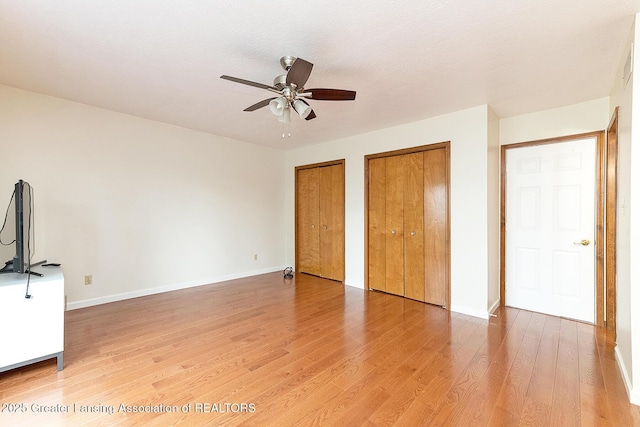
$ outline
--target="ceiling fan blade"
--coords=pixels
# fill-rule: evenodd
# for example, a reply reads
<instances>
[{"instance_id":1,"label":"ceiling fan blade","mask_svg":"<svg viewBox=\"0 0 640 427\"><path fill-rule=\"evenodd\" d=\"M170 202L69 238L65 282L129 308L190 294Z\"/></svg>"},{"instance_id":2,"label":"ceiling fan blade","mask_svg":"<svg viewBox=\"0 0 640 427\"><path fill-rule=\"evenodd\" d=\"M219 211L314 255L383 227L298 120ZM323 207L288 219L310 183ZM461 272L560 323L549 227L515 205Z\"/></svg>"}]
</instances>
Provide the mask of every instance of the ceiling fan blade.
<instances>
[{"instance_id":1,"label":"ceiling fan blade","mask_svg":"<svg viewBox=\"0 0 640 427\"><path fill-rule=\"evenodd\" d=\"M307 99L322 100L342 101L347 100L355 100L356 96L356 92L347 90L335 89L315 88L317 89L305 89L306 94L307 93L311 92L311 96Z\"/></svg>"},{"instance_id":2,"label":"ceiling fan blade","mask_svg":"<svg viewBox=\"0 0 640 427\"><path fill-rule=\"evenodd\" d=\"M223 75L219 78L235 82L264 89L271 90L278 92L279 92L276 88L260 83L238 78L225 75Z\"/></svg>"},{"instance_id":3,"label":"ceiling fan blade","mask_svg":"<svg viewBox=\"0 0 640 427\"><path fill-rule=\"evenodd\" d=\"M297 58L293 63L287 74L286 78L286 82L287 86L292 83L296 85L297 87L302 88L307 81L313 68L313 64L301 58Z\"/></svg>"},{"instance_id":4,"label":"ceiling fan blade","mask_svg":"<svg viewBox=\"0 0 640 427\"><path fill-rule=\"evenodd\" d=\"M274 99L276 99L276 97L272 98L266 99L250 106L244 109L243 111L254 111L260 108L262 108L266 106Z\"/></svg>"}]
</instances>

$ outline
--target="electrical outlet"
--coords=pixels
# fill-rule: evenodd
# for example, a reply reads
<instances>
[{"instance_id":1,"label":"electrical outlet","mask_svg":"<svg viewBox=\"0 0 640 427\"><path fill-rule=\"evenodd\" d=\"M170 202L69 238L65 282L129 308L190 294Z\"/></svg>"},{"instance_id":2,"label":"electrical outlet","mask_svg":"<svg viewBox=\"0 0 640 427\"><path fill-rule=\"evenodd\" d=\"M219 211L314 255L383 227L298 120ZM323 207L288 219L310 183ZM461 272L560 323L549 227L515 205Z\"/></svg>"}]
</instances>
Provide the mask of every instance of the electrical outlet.
<instances>
[{"instance_id":1,"label":"electrical outlet","mask_svg":"<svg viewBox=\"0 0 640 427\"><path fill-rule=\"evenodd\" d=\"M257 261L258 259L258 255L256 254L254 254L254 261Z\"/></svg>"},{"instance_id":2,"label":"electrical outlet","mask_svg":"<svg viewBox=\"0 0 640 427\"><path fill-rule=\"evenodd\" d=\"M85 275L84 278L84 284L87 285L92 285L92 275Z\"/></svg>"}]
</instances>

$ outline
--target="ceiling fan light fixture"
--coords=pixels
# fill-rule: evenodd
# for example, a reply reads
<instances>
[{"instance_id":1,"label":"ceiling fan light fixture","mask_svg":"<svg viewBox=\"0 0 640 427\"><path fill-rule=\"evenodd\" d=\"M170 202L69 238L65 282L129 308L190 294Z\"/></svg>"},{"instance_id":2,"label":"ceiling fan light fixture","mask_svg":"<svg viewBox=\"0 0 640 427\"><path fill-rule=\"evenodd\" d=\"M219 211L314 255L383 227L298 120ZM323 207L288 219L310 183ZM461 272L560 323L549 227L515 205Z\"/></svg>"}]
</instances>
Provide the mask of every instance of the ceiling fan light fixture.
<instances>
[{"instance_id":1,"label":"ceiling fan light fixture","mask_svg":"<svg viewBox=\"0 0 640 427\"><path fill-rule=\"evenodd\" d=\"M269 107L271 111L275 116L280 117L282 116L285 109L287 109L287 102L285 98L281 97L273 99L269 103Z\"/></svg>"},{"instance_id":2,"label":"ceiling fan light fixture","mask_svg":"<svg viewBox=\"0 0 640 427\"><path fill-rule=\"evenodd\" d=\"M278 117L278 121L282 123L289 123L290 121L290 110L291 110L288 105L282 110L282 112Z\"/></svg>"},{"instance_id":3,"label":"ceiling fan light fixture","mask_svg":"<svg viewBox=\"0 0 640 427\"><path fill-rule=\"evenodd\" d=\"M292 103L293 107L300 116L301 118L306 119L312 111L311 106L300 100L296 100Z\"/></svg>"}]
</instances>

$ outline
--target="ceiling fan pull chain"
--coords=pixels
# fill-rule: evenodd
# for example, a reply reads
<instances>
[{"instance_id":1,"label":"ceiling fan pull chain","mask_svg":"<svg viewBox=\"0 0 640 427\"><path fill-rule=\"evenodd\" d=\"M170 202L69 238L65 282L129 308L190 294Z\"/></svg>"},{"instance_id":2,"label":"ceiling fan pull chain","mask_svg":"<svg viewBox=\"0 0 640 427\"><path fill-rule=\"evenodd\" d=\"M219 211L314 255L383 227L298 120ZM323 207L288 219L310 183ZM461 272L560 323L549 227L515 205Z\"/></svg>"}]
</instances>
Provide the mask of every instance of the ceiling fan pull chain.
<instances>
[{"instance_id":1,"label":"ceiling fan pull chain","mask_svg":"<svg viewBox=\"0 0 640 427\"><path fill-rule=\"evenodd\" d=\"M291 133L289 129L289 124L287 123L282 123L282 138L285 138L285 135L290 138L291 137Z\"/></svg>"}]
</instances>

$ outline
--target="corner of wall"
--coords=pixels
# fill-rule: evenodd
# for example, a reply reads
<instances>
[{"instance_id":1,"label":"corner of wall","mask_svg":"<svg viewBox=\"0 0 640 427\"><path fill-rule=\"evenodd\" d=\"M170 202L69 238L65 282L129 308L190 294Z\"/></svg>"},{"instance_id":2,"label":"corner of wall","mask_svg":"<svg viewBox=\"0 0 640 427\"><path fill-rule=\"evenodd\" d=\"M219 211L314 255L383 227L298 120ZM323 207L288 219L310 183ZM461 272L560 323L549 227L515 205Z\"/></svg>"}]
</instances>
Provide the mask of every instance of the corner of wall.
<instances>
[{"instance_id":1,"label":"corner of wall","mask_svg":"<svg viewBox=\"0 0 640 427\"><path fill-rule=\"evenodd\" d=\"M488 320L489 318L489 312L476 309L476 308L459 305L454 305L452 304L450 308L452 312L460 313L463 314L483 319Z\"/></svg>"},{"instance_id":2,"label":"corner of wall","mask_svg":"<svg viewBox=\"0 0 640 427\"><path fill-rule=\"evenodd\" d=\"M630 403L640 406L640 390L634 388L631 379L630 371L625 363L621 353L620 352L620 348L616 345L614 353L618 368L622 377L625 388L629 397Z\"/></svg>"},{"instance_id":3,"label":"corner of wall","mask_svg":"<svg viewBox=\"0 0 640 427\"><path fill-rule=\"evenodd\" d=\"M500 284L500 167L500 122L498 116L488 107L487 114L487 231L488 235L487 242L487 260L488 264L487 269L487 298L488 306L491 301L499 300Z\"/></svg>"}]
</instances>

